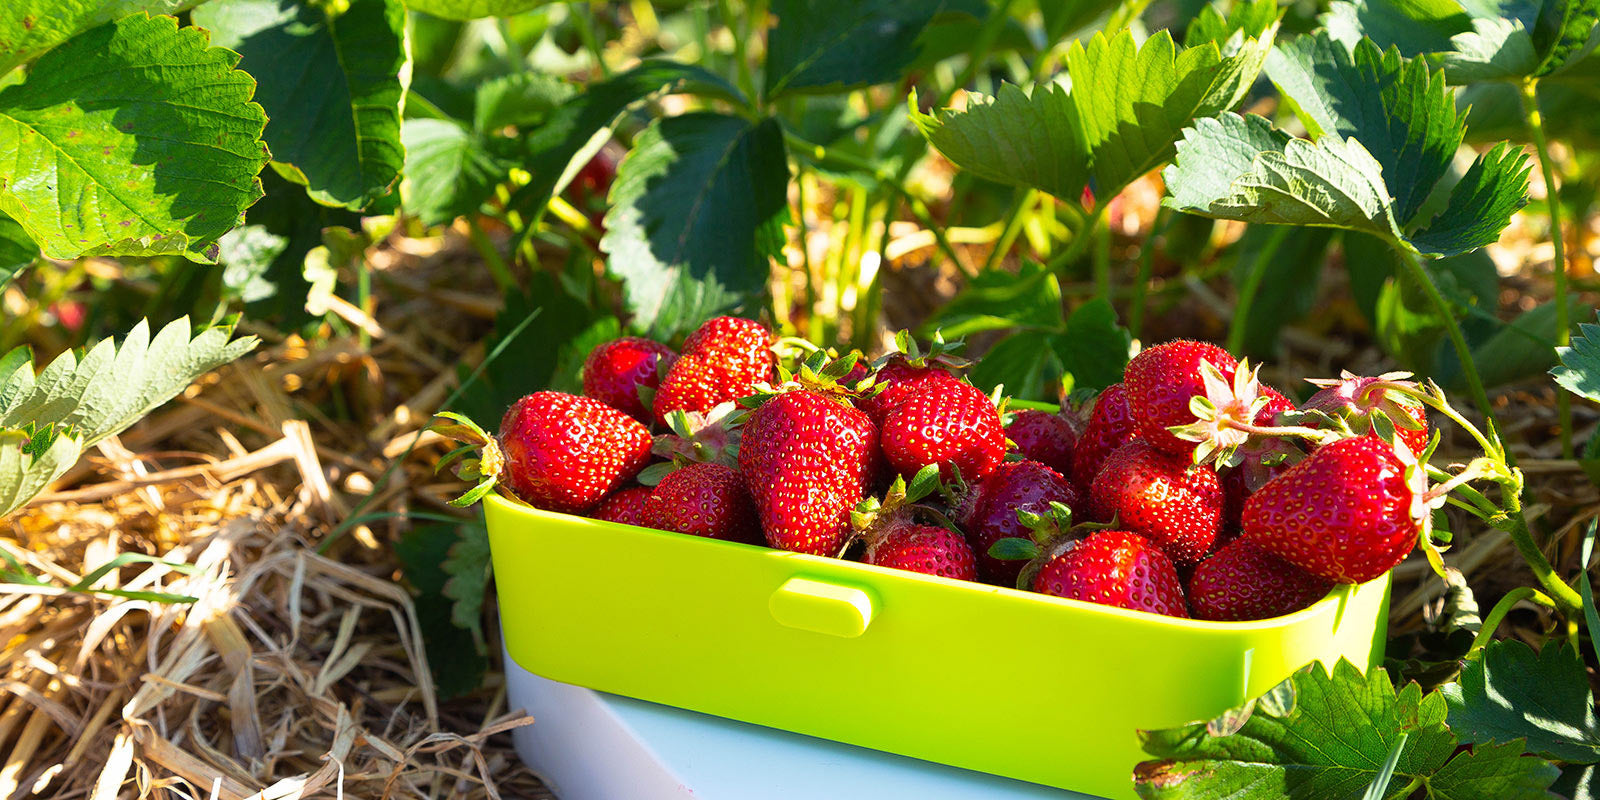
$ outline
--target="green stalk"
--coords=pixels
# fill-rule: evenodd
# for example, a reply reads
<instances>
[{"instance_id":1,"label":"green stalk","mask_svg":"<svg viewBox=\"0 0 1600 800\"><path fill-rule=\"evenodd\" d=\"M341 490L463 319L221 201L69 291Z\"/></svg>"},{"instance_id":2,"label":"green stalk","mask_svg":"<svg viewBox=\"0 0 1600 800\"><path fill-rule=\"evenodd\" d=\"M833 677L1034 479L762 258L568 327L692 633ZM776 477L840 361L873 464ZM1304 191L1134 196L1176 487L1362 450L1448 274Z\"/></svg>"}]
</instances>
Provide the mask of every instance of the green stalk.
<instances>
[{"instance_id":1,"label":"green stalk","mask_svg":"<svg viewBox=\"0 0 1600 800\"><path fill-rule=\"evenodd\" d=\"M1560 202L1551 158L1537 100L1537 79L1530 77L1519 83L1520 97L1525 122L1533 139L1546 189L1550 234L1553 247L1553 272L1557 330L1556 346L1564 347L1570 344L1570 322L1568 316L1567 268L1560 214ZM1571 403L1569 393L1557 391L1557 397L1560 439L1563 458L1573 458Z\"/></svg>"},{"instance_id":2,"label":"green stalk","mask_svg":"<svg viewBox=\"0 0 1600 800\"><path fill-rule=\"evenodd\" d=\"M597 32L591 6L588 0L579 0L571 4L572 13L578 17L578 32L585 47L594 59L598 70L603 77L610 77L612 73L605 61L600 38Z\"/></svg>"},{"instance_id":3,"label":"green stalk","mask_svg":"<svg viewBox=\"0 0 1600 800\"><path fill-rule=\"evenodd\" d=\"M1229 352L1238 353L1242 347L1248 317L1270 262L1287 237L1292 226L1283 225L1275 227L1256 259L1239 290L1239 297L1231 320L1226 342L1226 348Z\"/></svg>"},{"instance_id":4,"label":"green stalk","mask_svg":"<svg viewBox=\"0 0 1600 800\"><path fill-rule=\"evenodd\" d=\"M510 293L517 289L517 284L507 264L475 219L468 218L469 241L482 258L498 288L504 293Z\"/></svg>"},{"instance_id":5,"label":"green stalk","mask_svg":"<svg viewBox=\"0 0 1600 800\"><path fill-rule=\"evenodd\" d=\"M741 26L732 5L732 0L718 0L718 7L724 23L733 41L735 65L738 85L747 97L756 98L755 86L748 56L746 41L750 33L748 15Z\"/></svg>"},{"instance_id":6,"label":"green stalk","mask_svg":"<svg viewBox=\"0 0 1600 800\"><path fill-rule=\"evenodd\" d=\"M1464 378L1476 407L1496 429L1500 427L1495 419L1490 402L1463 332L1449 305L1414 254L1402 251L1400 259L1409 278L1421 288L1435 311L1442 320L1449 338L1461 364ZM1508 452L1506 456L1509 464L1515 466L1514 457Z\"/></svg>"},{"instance_id":7,"label":"green stalk","mask_svg":"<svg viewBox=\"0 0 1600 800\"><path fill-rule=\"evenodd\" d=\"M1487 645L1492 639L1495 632L1512 607L1524 600L1532 600L1548 607L1555 608L1556 604L1546 595L1531 587L1516 587L1502 597L1482 620L1482 625L1468 652L1477 650Z\"/></svg>"},{"instance_id":8,"label":"green stalk","mask_svg":"<svg viewBox=\"0 0 1600 800\"><path fill-rule=\"evenodd\" d=\"M371 266L366 257L358 258L357 273L357 306L364 314L373 315L373 309L371 305ZM371 335L365 325L358 329L358 339L360 346L363 351L371 350Z\"/></svg>"},{"instance_id":9,"label":"green stalk","mask_svg":"<svg viewBox=\"0 0 1600 800\"><path fill-rule=\"evenodd\" d=\"M807 174L803 166L796 170L795 183L797 204L796 217L803 268L805 273L805 292L807 311L807 334L811 338L820 340L817 328L819 324L817 310L817 280L809 253L809 233L805 215L806 209L806 180Z\"/></svg>"},{"instance_id":10,"label":"green stalk","mask_svg":"<svg viewBox=\"0 0 1600 800\"><path fill-rule=\"evenodd\" d=\"M999 266L1021 232L1026 209L1032 205L1037 193L1036 189L1022 189L1015 195L1013 203L1006 216L1001 235L982 267L983 271L988 271Z\"/></svg>"},{"instance_id":11,"label":"green stalk","mask_svg":"<svg viewBox=\"0 0 1600 800\"><path fill-rule=\"evenodd\" d=\"M1150 233L1141 249L1138 264L1137 278L1133 288L1133 297L1130 303L1129 316L1129 331L1135 339L1140 338L1146 309L1148 285L1152 275L1156 240L1164 234L1170 226L1174 217L1172 210L1164 204L1158 211Z\"/></svg>"},{"instance_id":12,"label":"green stalk","mask_svg":"<svg viewBox=\"0 0 1600 800\"><path fill-rule=\"evenodd\" d=\"M1089 213L1074 235L1068 246L1048 262L1047 267L1049 271L1059 273L1081 256L1094 238L1094 232L1098 227L1107 207L1108 203L1097 203L1093 211ZM1063 202L1060 207L1070 209L1074 206L1069 202Z\"/></svg>"},{"instance_id":13,"label":"green stalk","mask_svg":"<svg viewBox=\"0 0 1600 800\"><path fill-rule=\"evenodd\" d=\"M1112 291L1111 258L1110 250L1112 237L1109 220L1103 215L1096 217L1096 224L1091 232L1096 246L1093 265L1093 276L1096 289L1096 297L1104 298L1110 301Z\"/></svg>"},{"instance_id":14,"label":"green stalk","mask_svg":"<svg viewBox=\"0 0 1600 800\"><path fill-rule=\"evenodd\" d=\"M1520 493L1506 491L1507 505L1504 524L1498 527L1507 533L1548 596L1569 620L1582 618L1584 603L1578 592L1560 578L1546 557L1533 540L1522 511Z\"/></svg>"}]
</instances>

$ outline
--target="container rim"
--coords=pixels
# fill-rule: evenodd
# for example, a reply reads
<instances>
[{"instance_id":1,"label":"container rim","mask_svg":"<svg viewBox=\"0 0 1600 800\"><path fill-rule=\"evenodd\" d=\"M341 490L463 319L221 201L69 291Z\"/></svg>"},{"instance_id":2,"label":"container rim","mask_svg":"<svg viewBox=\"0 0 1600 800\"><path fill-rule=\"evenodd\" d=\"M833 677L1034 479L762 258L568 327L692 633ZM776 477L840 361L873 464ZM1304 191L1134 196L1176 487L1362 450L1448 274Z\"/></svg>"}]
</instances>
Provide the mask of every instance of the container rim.
<instances>
[{"instance_id":1,"label":"container rim","mask_svg":"<svg viewBox=\"0 0 1600 800\"><path fill-rule=\"evenodd\" d=\"M1260 620L1236 621L1214 621L1175 617L1038 593L973 581L966 581L842 559L780 550L762 545L753 545L617 523L537 508L492 491L484 500L484 505L532 519L550 518L628 532L681 538L688 547L736 549L760 554L764 557L798 561L821 569L863 573L881 579L932 583L948 590L980 595L1000 594L1016 600L1063 605L1082 612L1161 625L1180 630L1212 632L1233 632L1266 630L1292 626L1311 617L1323 615L1331 609L1338 615L1354 591L1368 584L1336 584L1328 594L1311 605L1286 615ZM1388 572L1368 583L1389 580Z\"/></svg>"}]
</instances>

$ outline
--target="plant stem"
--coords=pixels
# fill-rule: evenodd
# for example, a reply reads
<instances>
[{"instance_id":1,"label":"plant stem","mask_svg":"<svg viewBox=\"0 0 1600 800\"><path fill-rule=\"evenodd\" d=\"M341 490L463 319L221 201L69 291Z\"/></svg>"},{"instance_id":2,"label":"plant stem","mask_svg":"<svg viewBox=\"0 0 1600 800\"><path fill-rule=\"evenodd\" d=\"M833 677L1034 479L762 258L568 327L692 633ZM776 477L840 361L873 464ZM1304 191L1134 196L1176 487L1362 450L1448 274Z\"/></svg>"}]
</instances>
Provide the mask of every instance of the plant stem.
<instances>
[{"instance_id":1,"label":"plant stem","mask_svg":"<svg viewBox=\"0 0 1600 800\"><path fill-rule=\"evenodd\" d=\"M1477 650L1487 645L1492 639L1494 633L1510 610L1518 603L1524 600L1531 600L1554 609L1557 605L1548 596L1534 588L1524 586L1515 588L1502 597L1482 620L1482 626L1471 645L1469 652Z\"/></svg>"},{"instance_id":2,"label":"plant stem","mask_svg":"<svg viewBox=\"0 0 1600 800\"><path fill-rule=\"evenodd\" d=\"M733 55L739 88L750 98L756 98L753 76L749 62L746 41L749 34L749 25L748 14L744 25L739 25L739 20L733 9L731 0L718 0L719 10L733 43ZM754 12L753 5L747 11Z\"/></svg>"},{"instance_id":3,"label":"plant stem","mask_svg":"<svg viewBox=\"0 0 1600 800\"><path fill-rule=\"evenodd\" d=\"M1546 593L1568 619L1575 619L1583 614L1583 602L1578 592L1562 580L1532 538L1522 510L1520 494L1506 491L1507 506L1504 525L1499 527L1507 533Z\"/></svg>"},{"instance_id":4,"label":"plant stem","mask_svg":"<svg viewBox=\"0 0 1600 800\"><path fill-rule=\"evenodd\" d=\"M1421 288L1445 326L1447 334L1462 366L1462 371L1475 405L1488 421L1497 428L1492 408L1463 332L1449 305L1415 255L1401 251L1399 255L1407 276ZM1507 453L1508 462L1514 466L1511 455Z\"/></svg>"},{"instance_id":5,"label":"plant stem","mask_svg":"<svg viewBox=\"0 0 1600 800\"><path fill-rule=\"evenodd\" d=\"M806 219L806 170L802 167L796 171L795 181L797 205L796 217L803 269L805 274L805 299L807 311L807 334L814 339L820 338L817 334L817 277L814 273L809 250L809 231Z\"/></svg>"},{"instance_id":6,"label":"plant stem","mask_svg":"<svg viewBox=\"0 0 1600 800\"><path fill-rule=\"evenodd\" d=\"M1090 232L1096 245L1093 264L1093 275L1097 298L1104 298L1110 302L1112 287L1111 270L1111 256L1110 252L1112 235L1109 221L1103 214L1095 219L1096 224Z\"/></svg>"},{"instance_id":7,"label":"plant stem","mask_svg":"<svg viewBox=\"0 0 1600 800\"><path fill-rule=\"evenodd\" d=\"M952 263L967 277L974 277L977 273L953 247L948 238L942 225L936 224L927 205L919 198L906 194L905 196L912 213L925 228L932 232L937 246Z\"/></svg>"},{"instance_id":8,"label":"plant stem","mask_svg":"<svg viewBox=\"0 0 1600 800\"><path fill-rule=\"evenodd\" d=\"M1146 309L1148 287L1152 274L1156 240L1163 236L1172 223L1174 215L1170 207L1162 206L1158 211L1150 233L1141 249L1138 265L1138 270L1129 311L1129 331L1135 339L1140 338Z\"/></svg>"},{"instance_id":9,"label":"plant stem","mask_svg":"<svg viewBox=\"0 0 1600 800\"><path fill-rule=\"evenodd\" d=\"M571 4L571 12L579 18L578 32L585 47L590 53L600 74L604 77L610 77L612 73L605 61L600 38L597 32L591 6L588 0L579 0Z\"/></svg>"},{"instance_id":10,"label":"plant stem","mask_svg":"<svg viewBox=\"0 0 1600 800\"><path fill-rule=\"evenodd\" d=\"M1033 204L1038 190L1024 189L1018 191L1006 216L1001 235L982 267L983 271L988 271L997 267L1020 234L1026 209Z\"/></svg>"},{"instance_id":11,"label":"plant stem","mask_svg":"<svg viewBox=\"0 0 1600 800\"><path fill-rule=\"evenodd\" d=\"M1292 228L1286 224L1274 227L1256 258L1239 290L1239 297L1231 320L1225 347L1229 352L1239 353L1243 345L1248 317L1270 264Z\"/></svg>"},{"instance_id":12,"label":"plant stem","mask_svg":"<svg viewBox=\"0 0 1600 800\"><path fill-rule=\"evenodd\" d=\"M1069 245L1047 263L1048 271L1059 273L1081 256L1094 237L1094 232L1105 212L1108 203L1097 203L1094 209L1087 216L1082 226L1078 229ZM1064 202L1061 207L1070 208L1073 204ZM1097 296L1104 296L1097 285Z\"/></svg>"},{"instance_id":13,"label":"plant stem","mask_svg":"<svg viewBox=\"0 0 1600 800\"><path fill-rule=\"evenodd\" d=\"M1560 212L1560 199L1546 137L1537 100L1537 79L1529 76L1519 86L1523 115L1535 146L1545 186L1551 240L1553 248L1552 276L1554 281L1554 300L1556 304L1557 348L1570 345L1570 322L1568 316L1567 283L1567 268ZM1569 393L1557 391L1560 442L1564 459L1573 457L1571 404Z\"/></svg>"},{"instance_id":14,"label":"plant stem","mask_svg":"<svg viewBox=\"0 0 1600 800\"><path fill-rule=\"evenodd\" d=\"M517 284L507 264L475 219L468 218L469 241L483 259L497 286L504 295L518 290Z\"/></svg>"}]
</instances>

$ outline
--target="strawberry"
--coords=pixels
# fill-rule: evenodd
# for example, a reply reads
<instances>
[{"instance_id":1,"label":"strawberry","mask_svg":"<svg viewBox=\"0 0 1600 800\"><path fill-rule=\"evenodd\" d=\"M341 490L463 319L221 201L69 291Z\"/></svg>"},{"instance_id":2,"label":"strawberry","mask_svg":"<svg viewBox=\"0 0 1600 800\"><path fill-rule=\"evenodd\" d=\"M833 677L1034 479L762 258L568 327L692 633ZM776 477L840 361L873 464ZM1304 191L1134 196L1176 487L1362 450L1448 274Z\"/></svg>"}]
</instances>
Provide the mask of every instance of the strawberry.
<instances>
[{"instance_id":1,"label":"strawberry","mask_svg":"<svg viewBox=\"0 0 1600 800\"><path fill-rule=\"evenodd\" d=\"M891 527L869 545L864 558L865 563L962 580L976 580L976 563L973 552L963 536L940 526L904 523Z\"/></svg>"},{"instance_id":2,"label":"strawberry","mask_svg":"<svg viewBox=\"0 0 1600 800\"><path fill-rule=\"evenodd\" d=\"M636 475L649 459L652 440L648 430L635 419L594 399L543 390L521 398L507 411L500 424L499 445L504 454L507 484L513 492L535 507L578 514L592 508L610 491Z\"/></svg>"},{"instance_id":3,"label":"strawberry","mask_svg":"<svg viewBox=\"0 0 1600 800\"><path fill-rule=\"evenodd\" d=\"M1011 423L1005 427L1005 434L1016 446L1019 453L1025 458L1040 462L1063 476L1071 473L1073 458L1073 449L1078 437L1071 423L1063 416L1038 410L1022 410L1015 413Z\"/></svg>"},{"instance_id":4,"label":"strawberry","mask_svg":"<svg viewBox=\"0 0 1600 800\"><path fill-rule=\"evenodd\" d=\"M1263 464L1262 459L1270 455L1294 452L1294 444L1284 439L1260 437L1241 449L1243 462L1221 473L1221 480L1224 491L1225 531L1238 529L1244 503L1250 494L1287 468L1289 461L1274 459L1272 464ZM1271 387L1263 384L1258 388L1269 400L1256 414L1254 424L1265 427L1277 425L1277 414L1296 410L1293 401Z\"/></svg>"},{"instance_id":5,"label":"strawberry","mask_svg":"<svg viewBox=\"0 0 1600 800\"><path fill-rule=\"evenodd\" d=\"M1043 566L1034 581L1035 591L1050 595L1177 617L1188 617L1181 583L1171 560L1145 537L1127 531L1105 530L1074 543Z\"/></svg>"},{"instance_id":6,"label":"strawberry","mask_svg":"<svg viewBox=\"0 0 1600 800\"><path fill-rule=\"evenodd\" d=\"M1195 442L1178 438L1167 428L1195 423L1197 418L1190 408L1191 398L1209 394L1200 369L1202 362L1214 365L1226 383L1232 383L1238 364L1226 351L1212 344L1185 340L1173 340L1146 349L1130 360L1125 369L1124 379L1129 405L1141 436L1154 447L1168 453L1189 456L1195 452Z\"/></svg>"},{"instance_id":7,"label":"strawberry","mask_svg":"<svg viewBox=\"0 0 1600 800\"><path fill-rule=\"evenodd\" d=\"M935 386L944 386L960 383L959 379L941 366L915 366L902 362L891 362L880 369L876 376L876 385L884 387L879 391L862 398L857 405L877 424L881 425L890 409L909 397Z\"/></svg>"},{"instance_id":8,"label":"strawberry","mask_svg":"<svg viewBox=\"0 0 1600 800\"><path fill-rule=\"evenodd\" d=\"M616 491L604 498L589 515L593 519L643 527L653 527L646 521L645 510L646 503L652 492L652 488L645 486L633 486Z\"/></svg>"},{"instance_id":9,"label":"strawberry","mask_svg":"<svg viewBox=\"0 0 1600 800\"><path fill-rule=\"evenodd\" d=\"M1362 583L1378 577L1402 561L1417 543L1427 511L1407 479L1406 466L1389 445L1374 437L1360 436L1325 444L1254 493L1246 502L1241 520L1245 539L1314 575L1340 583Z\"/></svg>"},{"instance_id":10,"label":"strawberry","mask_svg":"<svg viewBox=\"0 0 1600 800\"><path fill-rule=\"evenodd\" d=\"M819 390L799 389L772 396L751 412L741 435L738 465L754 501L768 543L775 548L821 555L836 555L850 530L850 512L862 499L868 484L878 470L878 431L866 414Z\"/></svg>"},{"instance_id":11,"label":"strawberry","mask_svg":"<svg viewBox=\"0 0 1600 800\"><path fill-rule=\"evenodd\" d=\"M1119 383L1102 391L1096 400L1084 431L1075 444L1070 478L1080 489L1087 490L1107 456L1137 435L1137 427L1131 416L1124 385Z\"/></svg>"},{"instance_id":12,"label":"strawberry","mask_svg":"<svg viewBox=\"0 0 1600 800\"><path fill-rule=\"evenodd\" d=\"M749 492L740 476L731 468L716 464L698 463L687 465L662 477L646 503L645 516L648 526L662 530L753 544L762 542L762 533Z\"/></svg>"},{"instance_id":13,"label":"strawberry","mask_svg":"<svg viewBox=\"0 0 1600 800\"><path fill-rule=\"evenodd\" d=\"M583 393L642 421L648 421L647 411L640 397L640 388L655 389L658 385L663 366L670 366L677 354L665 345L639 337L623 337L601 345L591 350L582 368Z\"/></svg>"},{"instance_id":14,"label":"strawberry","mask_svg":"<svg viewBox=\"0 0 1600 800\"><path fill-rule=\"evenodd\" d=\"M1160 545L1175 562L1182 564L1194 563L1207 553L1221 530L1223 509L1223 493L1216 471L1191 464L1186 456L1176 455L1159 450L1142 439L1136 439L1115 451L1106 460L1091 486L1088 510L1090 517L1143 535Z\"/></svg>"},{"instance_id":15,"label":"strawberry","mask_svg":"<svg viewBox=\"0 0 1600 800\"><path fill-rule=\"evenodd\" d=\"M1223 547L1197 565L1189 582L1188 598L1195 617L1199 619L1233 621L1275 618L1305 608L1324 596L1333 588L1333 582L1312 575L1245 540L1237 540Z\"/></svg>"},{"instance_id":16,"label":"strawberry","mask_svg":"<svg viewBox=\"0 0 1600 800\"><path fill-rule=\"evenodd\" d=\"M1319 411L1344 420L1355 433L1380 436L1374 420L1380 413L1387 417L1398 439L1404 442L1414 456L1422 454L1429 444L1430 435L1425 405L1398 390L1415 390L1418 384L1405 380L1409 373L1390 373L1376 377L1363 377L1344 371L1339 380L1311 379L1311 383L1324 387L1302 405L1302 410Z\"/></svg>"},{"instance_id":17,"label":"strawberry","mask_svg":"<svg viewBox=\"0 0 1600 800\"><path fill-rule=\"evenodd\" d=\"M1004 457L1005 435L999 414L990 398L977 388L960 381L939 382L904 399L887 411L881 427L882 450L890 466L904 476L912 476L925 466L939 463L941 475L948 479L957 470L965 480L978 481L987 476Z\"/></svg>"},{"instance_id":18,"label":"strawberry","mask_svg":"<svg viewBox=\"0 0 1600 800\"><path fill-rule=\"evenodd\" d=\"M708 321L686 338L680 355L662 379L655 395L652 411L657 421L664 423L667 413L678 410L705 414L718 404L735 400L754 394L757 385L772 380L772 333L759 322L731 317L718 317Z\"/></svg>"},{"instance_id":19,"label":"strawberry","mask_svg":"<svg viewBox=\"0 0 1600 800\"><path fill-rule=\"evenodd\" d=\"M983 582L1010 587L1016 586L1019 573L1024 565L1022 561L997 559L990 555L990 547L1003 538L1030 538L1029 528L1018 519L1019 511L1045 515L1054 501L1072 508L1082 507L1078 491L1057 472L1036 461L1003 462L981 483L974 487L962 509L957 512L977 555L979 572Z\"/></svg>"}]
</instances>

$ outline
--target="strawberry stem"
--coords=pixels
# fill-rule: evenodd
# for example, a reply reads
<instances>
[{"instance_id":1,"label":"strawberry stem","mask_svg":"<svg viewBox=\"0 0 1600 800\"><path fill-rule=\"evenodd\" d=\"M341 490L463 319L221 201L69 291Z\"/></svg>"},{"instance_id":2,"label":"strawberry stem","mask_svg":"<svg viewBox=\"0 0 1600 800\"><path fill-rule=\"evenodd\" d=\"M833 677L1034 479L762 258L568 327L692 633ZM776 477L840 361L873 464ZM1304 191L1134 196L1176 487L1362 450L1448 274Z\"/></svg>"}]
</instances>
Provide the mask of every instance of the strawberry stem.
<instances>
[{"instance_id":1,"label":"strawberry stem","mask_svg":"<svg viewBox=\"0 0 1600 800\"><path fill-rule=\"evenodd\" d=\"M1300 426L1259 426L1249 422L1244 422L1231 418L1223 417L1218 420L1222 426L1257 436L1286 438L1291 437L1300 437L1319 444L1327 444L1347 437L1341 433Z\"/></svg>"},{"instance_id":2,"label":"strawberry stem","mask_svg":"<svg viewBox=\"0 0 1600 800\"><path fill-rule=\"evenodd\" d=\"M1505 594L1482 620L1482 625L1469 649L1469 653L1478 650L1487 645L1504 618L1516 604L1525 600L1530 600L1553 609L1559 606L1548 596L1534 588L1525 586L1513 589Z\"/></svg>"}]
</instances>

